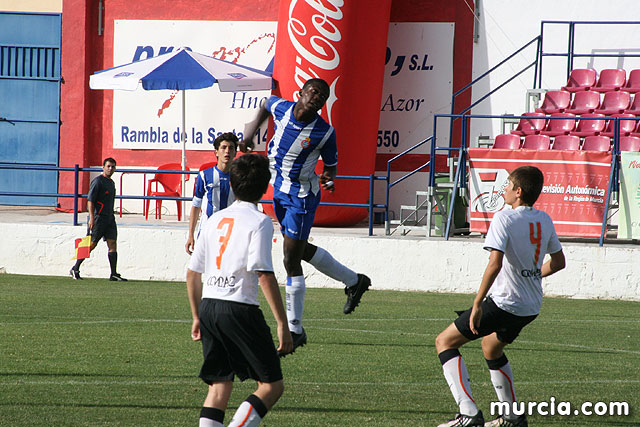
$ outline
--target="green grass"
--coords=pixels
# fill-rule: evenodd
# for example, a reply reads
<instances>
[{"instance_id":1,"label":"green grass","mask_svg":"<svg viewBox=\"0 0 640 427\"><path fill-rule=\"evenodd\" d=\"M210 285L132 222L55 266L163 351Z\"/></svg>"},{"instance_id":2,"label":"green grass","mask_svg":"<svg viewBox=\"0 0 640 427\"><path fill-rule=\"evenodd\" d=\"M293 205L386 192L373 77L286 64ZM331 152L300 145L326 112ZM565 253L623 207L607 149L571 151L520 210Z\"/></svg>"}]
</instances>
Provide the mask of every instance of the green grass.
<instances>
[{"instance_id":1,"label":"green grass","mask_svg":"<svg viewBox=\"0 0 640 427\"><path fill-rule=\"evenodd\" d=\"M184 283L156 282L112 282L90 278L80 282L58 277L0 275L0 426L122 426L195 425L207 388L197 377L201 359L201 346L190 339L190 316ZM308 289L304 326L309 336L308 345L283 360L286 393L265 419L264 426L433 426L449 418L456 410L434 349L434 337L454 318L453 310L465 308L471 303L472 296L407 292L373 291L366 294L360 307L349 317L342 314L344 295L337 289ZM507 350L515 375L516 392L521 401L569 401L576 406L586 401L628 401L632 412L629 417L531 416L531 426L640 426L640 375L639 302L546 299L541 314ZM474 397L487 416L490 402L496 398L478 342L469 344L462 349L471 377ZM236 383L226 420L230 420L237 405L254 390L254 382ZM273 326L270 313L265 303L265 314Z\"/></svg>"}]
</instances>

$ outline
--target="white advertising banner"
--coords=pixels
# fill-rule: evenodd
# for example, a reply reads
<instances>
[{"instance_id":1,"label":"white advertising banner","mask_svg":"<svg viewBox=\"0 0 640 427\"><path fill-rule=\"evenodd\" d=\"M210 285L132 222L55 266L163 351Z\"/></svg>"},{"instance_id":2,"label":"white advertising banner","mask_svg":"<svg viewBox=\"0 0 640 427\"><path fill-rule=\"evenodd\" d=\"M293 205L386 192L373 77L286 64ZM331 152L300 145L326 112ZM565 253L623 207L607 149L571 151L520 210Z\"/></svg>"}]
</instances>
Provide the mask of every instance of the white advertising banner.
<instances>
[{"instance_id":1,"label":"white advertising banner","mask_svg":"<svg viewBox=\"0 0 640 427\"><path fill-rule=\"evenodd\" d=\"M621 152L621 159L620 182L620 202L618 224L618 238L640 239L640 153L636 152Z\"/></svg>"},{"instance_id":2,"label":"white advertising banner","mask_svg":"<svg viewBox=\"0 0 640 427\"><path fill-rule=\"evenodd\" d=\"M185 46L196 52L265 71L274 56L276 23L260 21L245 22L229 21L186 21L116 20L114 32L114 66L150 58ZM113 112L113 146L119 149L181 149L180 134L182 123L182 93L170 90L146 91L140 87L135 91L114 91ZM258 109L270 94L270 90L232 93L221 93L215 84L212 88L185 91L187 150L211 150L215 137L224 132L234 132L241 138L245 123L254 119ZM266 138L266 129L260 129L260 144L257 149L263 149Z\"/></svg>"}]
</instances>

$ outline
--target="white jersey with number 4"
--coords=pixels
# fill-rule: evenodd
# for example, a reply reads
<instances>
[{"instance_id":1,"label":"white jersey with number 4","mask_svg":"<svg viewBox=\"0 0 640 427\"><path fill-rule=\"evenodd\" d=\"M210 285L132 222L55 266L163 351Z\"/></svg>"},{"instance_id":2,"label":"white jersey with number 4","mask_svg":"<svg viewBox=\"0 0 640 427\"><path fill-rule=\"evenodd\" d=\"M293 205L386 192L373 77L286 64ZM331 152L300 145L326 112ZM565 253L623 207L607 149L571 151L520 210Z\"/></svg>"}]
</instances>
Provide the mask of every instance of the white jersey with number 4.
<instances>
[{"instance_id":1,"label":"white jersey with number 4","mask_svg":"<svg viewBox=\"0 0 640 427\"><path fill-rule=\"evenodd\" d=\"M503 265L488 294L498 307L506 311L519 316L537 315L540 311L542 300L541 269L545 255L559 252L562 248L557 236L551 219L547 213L528 206L521 206L514 209L508 209L497 212L492 219L485 241L484 248L488 250L497 250L504 253Z\"/></svg>"},{"instance_id":2,"label":"white jersey with number 4","mask_svg":"<svg viewBox=\"0 0 640 427\"><path fill-rule=\"evenodd\" d=\"M259 305L258 298L258 278L256 271L273 272L272 255L273 224L271 218L258 211L256 204L236 200L230 207L214 213L207 221L207 225L197 241L188 267L191 271L202 273L202 298L220 299L255 305Z\"/></svg>"}]
</instances>

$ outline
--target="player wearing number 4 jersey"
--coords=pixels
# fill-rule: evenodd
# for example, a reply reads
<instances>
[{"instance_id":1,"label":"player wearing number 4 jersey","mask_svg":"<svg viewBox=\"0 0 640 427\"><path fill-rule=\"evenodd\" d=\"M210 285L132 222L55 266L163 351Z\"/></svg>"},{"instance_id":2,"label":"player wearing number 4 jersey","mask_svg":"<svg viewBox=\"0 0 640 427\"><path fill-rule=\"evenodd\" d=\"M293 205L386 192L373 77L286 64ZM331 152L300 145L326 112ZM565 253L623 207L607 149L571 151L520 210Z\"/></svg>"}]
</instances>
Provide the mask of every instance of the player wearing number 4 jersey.
<instances>
[{"instance_id":1,"label":"player wearing number 4 jersey","mask_svg":"<svg viewBox=\"0 0 640 427\"><path fill-rule=\"evenodd\" d=\"M503 349L515 340L522 328L535 319L540 310L543 294L540 279L565 268L565 259L551 219L545 212L537 210L533 206L542 190L544 177L540 170L531 166L524 166L512 171L504 194L505 202L513 208L498 212L494 216L486 237L484 248L490 251L489 261L482 278L481 285L471 308L463 313L436 338L436 347L446 380L459 408L459 413L450 421L440 425L440 427L471 426L528 426L525 415L517 416L508 412L486 424L472 397L466 366L458 349L468 342L482 337L482 350L490 371L490 377L499 401L511 404L516 401L511 368ZM550 259L543 263L545 254L550 254Z\"/></svg>"},{"instance_id":2,"label":"player wearing number 4 jersey","mask_svg":"<svg viewBox=\"0 0 640 427\"><path fill-rule=\"evenodd\" d=\"M284 387L279 355L291 352L293 345L280 292L273 270L271 253L273 233L273 225L270 218L257 210L257 203L267 189L270 176L268 159L260 154L243 155L232 163L229 179L237 199L231 206L212 215L197 241L187 272L187 289L193 319L191 335L193 340L202 340L204 360L199 376L209 385L209 392L201 409L200 427L222 426L235 375L242 381L250 377L258 382L258 389L239 406L227 427L257 426L283 393ZM277 322L277 333L280 344L276 351L271 334L258 304L258 285L260 286Z\"/></svg>"},{"instance_id":3,"label":"player wearing number 4 jersey","mask_svg":"<svg viewBox=\"0 0 640 427\"><path fill-rule=\"evenodd\" d=\"M366 275L356 273L333 258L329 252L307 242L321 195L320 188L333 192L337 168L337 151L335 130L317 113L325 104L330 93L329 85L323 79L312 79L305 82L299 93L300 99L295 103L274 96L270 97L258 113L258 117L244 134L254 136L257 129L271 114L274 118L275 130L274 135L268 146L268 152L272 173L274 211L281 226L283 241L284 265L288 276L286 285L287 315L294 342L294 349L305 344L307 339L302 323L306 287L301 261L306 261L322 273L345 284L346 301L343 311L347 315L354 310L372 282ZM253 142L250 138L240 143L240 149L245 152L253 150ZM323 173L318 177L315 172L316 164L321 156L324 163Z\"/></svg>"}]
</instances>

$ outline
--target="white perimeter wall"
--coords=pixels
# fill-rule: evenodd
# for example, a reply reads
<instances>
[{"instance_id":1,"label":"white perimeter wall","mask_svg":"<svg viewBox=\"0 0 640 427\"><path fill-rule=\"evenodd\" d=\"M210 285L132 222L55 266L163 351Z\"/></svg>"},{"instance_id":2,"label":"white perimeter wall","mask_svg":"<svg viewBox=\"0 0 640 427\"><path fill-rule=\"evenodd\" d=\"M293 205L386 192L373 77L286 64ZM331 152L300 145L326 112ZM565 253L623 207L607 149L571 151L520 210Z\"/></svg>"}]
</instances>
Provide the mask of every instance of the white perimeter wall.
<instances>
[{"instance_id":1,"label":"white perimeter wall","mask_svg":"<svg viewBox=\"0 0 640 427\"><path fill-rule=\"evenodd\" d=\"M474 44L473 61L473 79L481 75L540 34L541 21L622 21L639 20L637 0L617 0L613 1L591 0L570 1L546 0L481 0L478 43ZM574 52L579 53L627 53L640 54L640 25L577 25L576 30L576 42ZM485 114L500 115L506 113L519 115L525 111L525 94L533 85L533 67L471 110L473 114ZM473 87L473 101L478 99L535 60L536 44L524 51L481 82ZM574 68L594 68L598 71L605 68L624 68L628 71L640 67L640 58L584 58L574 59ZM566 83L566 59L545 57L544 62L542 88L558 89ZM546 24L544 36L544 52L567 52L568 25ZM479 134L494 136L501 133L500 120L472 120L471 140L473 146Z\"/></svg>"},{"instance_id":2,"label":"white perimeter wall","mask_svg":"<svg viewBox=\"0 0 640 427\"><path fill-rule=\"evenodd\" d=\"M456 241L429 240L422 238L391 238L329 235L313 234L313 243L328 250L338 259L359 272L365 273L372 278L374 289L385 289L469 293L476 292L488 258L488 253L484 251L480 240ZM575 298L600 298L640 300L640 251L635 247L564 244L568 268L543 281L545 294L549 296L565 296ZM75 237L83 236L86 226L46 224L19 224L1 223L0 230L2 241L0 248L0 271L15 274L48 275L66 276L73 263L72 258ZM120 226L118 242L118 270L126 279L183 281L189 257L185 252L186 229ZM88 260L82 266L82 276L107 278L109 271L106 243L101 242ZM341 285L319 273L309 265L304 265L305 273L309 287L341 287ZM283 283L286 275L282 266L282 241L279 236L274 246L274 265L279 282Z\"/></svg>"}]
</instances>

